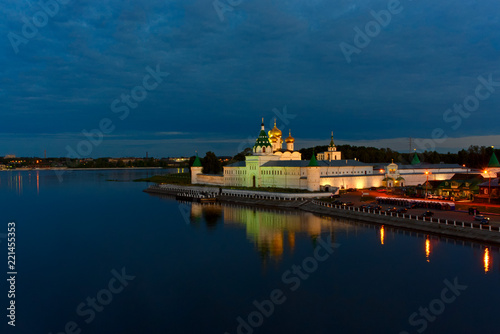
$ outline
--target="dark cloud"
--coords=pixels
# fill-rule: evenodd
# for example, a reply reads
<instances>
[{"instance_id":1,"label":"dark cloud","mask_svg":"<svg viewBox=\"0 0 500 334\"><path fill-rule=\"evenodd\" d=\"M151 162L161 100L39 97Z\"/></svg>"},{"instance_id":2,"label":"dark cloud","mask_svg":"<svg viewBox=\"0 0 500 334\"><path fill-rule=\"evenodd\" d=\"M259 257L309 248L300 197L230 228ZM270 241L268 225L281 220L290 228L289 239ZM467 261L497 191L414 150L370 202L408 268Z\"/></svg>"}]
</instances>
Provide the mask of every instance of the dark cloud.
<instances>
[{"instance_id":1,"label":"dark cloud","mask_svg":"<svg viewBox=\"0 0 500 334\"><path fill-rule=\"evenodd\" d=\"M146 151L149 142L158 155L178 155L211 149L221 154L234 154L246 138L257 134L261 117L274 118L273 108L287 107L296 117L283 127L292 128L298 143L326 138L333 129L337 138L346 142L411 137L429 138L434 128L442 128L449 137L496 135L499 116L496 107L500 101L500 89L494 93L456 129L442 119L444 111L474 92L480 75L487 77L491 72L499 82L498 62L500 47L500 3L493 1L401 1L402 12L392 16L390 23L347 63L339 47L340 42L353 44L355 26L363 29L373 18L370 12L387 9L388 1L267 0L244 1L225 14L222 23L210 0L154 1L71 1L60 8L44 27L15 53L8 38L9 31L22 36L23 18L31 19L40 9L35 1L11 1L2 1L0 29L2 39L0 93L2 102L0 131L4 136L15 135L18 141L0 141L0 154L36 155L43 146L50 146L55 155L64 155L66 145L75 145L78 137L61 135L98 127L101 118L110 118L116 127L112 134L119 137L107 138L93 151L93 155L136 155L136 147ZM171 74L121 121L109 108L113 101L142 83L147 66L154 68L158 65ZM159 133L188 133L192 136L176 135L163 143L149 136ZM37 146L30 149L29 138L38 138Z\"/></svg>"}]
</instances>

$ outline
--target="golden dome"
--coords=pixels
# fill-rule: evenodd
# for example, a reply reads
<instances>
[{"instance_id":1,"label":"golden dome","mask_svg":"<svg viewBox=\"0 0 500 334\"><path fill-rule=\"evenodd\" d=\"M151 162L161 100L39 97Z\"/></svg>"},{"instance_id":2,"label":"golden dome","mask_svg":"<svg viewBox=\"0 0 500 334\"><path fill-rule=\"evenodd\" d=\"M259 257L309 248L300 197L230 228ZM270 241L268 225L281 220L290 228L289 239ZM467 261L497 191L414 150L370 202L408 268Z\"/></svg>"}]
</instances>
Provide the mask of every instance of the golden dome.
<instances>
[{"instance_id":1,"label":"golden dome","mask_svg":"<svg viewBox=\"0 0 500 334\"><path fill-rule=\"evenodd\" d=\"M271 137L270 140L272 143L275 143L279 140L275 137Z\"/></svg>"},{"instance_id":2,"label":"golden dome","mask_svg":"<svg viewBox=\"0 0 500 334\"><path fill-rule=\"evenodd\" d=\"M282 132L276 127L276 120L274 120L274 125L273 129L271 129L268 133L269 137L276 137L278 138L282 136Z\"/></svg>"},{"instance_id":3,"label":"golden dome","mask_svg":"<svg viewBox=\"0 0 500 334\"><path fill-rule=\"evenodd\" d=\"M289 130L289 135L285 140L286 143L294 143L295 139L291 136L291 130Z\"/></svg>"}]
</instances>

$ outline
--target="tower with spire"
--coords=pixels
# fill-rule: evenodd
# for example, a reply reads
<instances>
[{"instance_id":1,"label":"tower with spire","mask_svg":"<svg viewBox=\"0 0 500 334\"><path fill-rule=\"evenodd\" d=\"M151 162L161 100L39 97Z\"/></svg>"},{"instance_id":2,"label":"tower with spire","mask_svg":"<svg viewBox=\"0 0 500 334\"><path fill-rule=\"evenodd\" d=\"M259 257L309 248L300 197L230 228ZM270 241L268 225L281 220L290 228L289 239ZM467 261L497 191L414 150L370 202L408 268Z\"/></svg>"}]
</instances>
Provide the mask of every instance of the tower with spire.
<instances>
[{"instance_id":1,"label":"tower with spire","mask_svg":"<svg viewBox=\"0 0 500 334\"><path fill-rule=\"evenodd\" d=\"M203 167L198 155L197 151L196 153L195 159L192 166L191 167L191 182L192 184L196 184L201 183L199 180L198 176L202 174Z\"/></svg>"},{"instance_id":2,"label":"tower with spire","mask_svg":"<svg viewBox=\"0 0 500 334\"><path fill-rule=\"evenodd\" d=\"M264 118L262 118L261 129L258 137L253 147L253 154L256 155L272 155L273 153L273 145L272 145L270 140L266 133L264 125Z\"/></svg>"},{"instance_id":3,"label":"tower with spire","mask_svg":"<svg viewBox=\"0 0 500 334\"><path fill-rule=\"evenodd\" d=\"M416 148L414 151L414 155L412 161L411 160L411 165L416 165L421 163L421 162L416 152Z\"/></svg>"},{"instance_id":4,"label":"tower with spire","mask_svg":"<svg viewBox=\"0 0 500 334\"><path fill-rule=\"evenodd\" d=\"M331 139L330 143L326 152L318 153L317 158L319 160L324 160L328 161L337 160L341 160L341 152L337 150L333 138L333 130L331 134Z\"/></svg>"}]
</instances>

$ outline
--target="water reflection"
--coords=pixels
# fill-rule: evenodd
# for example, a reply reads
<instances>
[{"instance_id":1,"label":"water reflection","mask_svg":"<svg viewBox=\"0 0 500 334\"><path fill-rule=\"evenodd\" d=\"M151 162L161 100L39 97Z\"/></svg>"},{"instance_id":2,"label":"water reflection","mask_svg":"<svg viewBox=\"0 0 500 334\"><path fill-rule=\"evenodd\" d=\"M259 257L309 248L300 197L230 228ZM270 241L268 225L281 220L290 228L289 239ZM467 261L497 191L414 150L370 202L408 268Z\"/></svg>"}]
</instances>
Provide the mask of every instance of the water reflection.
<instances>
[{"instance_id":1,"label":"water reflection","mask_svg":"<svg viewBox=\"0 0 500 334\"><path fill-rule=\"evenodd\" d=\"M218 223L222 221L222 207L219 205L207 204L191 203L187 202L182 205L190 205L190 220L193 225L199 226L199 225L203 219L205 221L208 229L212 230L216 227Z\"/></svg>"},{"instance_id":2,"label":"water reflection","mask_svg":"<svg viewBox=\"0 0 500 334\"><path fill-rule=\"evenodd\" d=\"M380 239L381 245L384 245L385 234L384 225L382 225L380 229Z\"/></svg>"},{"instance_id":3,"label":"water reflection","mask_svg":"<svg viewBox=\"0 0 500 334\"><path fill-rule=\"evenodd\" d=\"M35 193L39 195L42 188L48 185L54 185L61 186L63 182L84 182L84 180L88 180L89 176L99 181L105 182L114 181L132 181L139 178L145 178L160 174L175 173L178 169L145 169L115 170L111 169L93 170L36 170L9 170L0 172L0 187L5 187L19 196L26 192ZM59 174L64 174L63 178L59 179Z\"/></svg>"},{"instance_id":4,"label":"water reflection","mask_svg":"<svg viewBox=\"0 0 500 334\"><path fill-rule=\"evenodd\" d=\"M389 235L393 238L397 235L407 235L421 239L423 243L422 253L425 254L426 262L430 262L430 256L436 243L451 243L468 247L484 249L483 259L485 272L491 271L491 252L499 252L498 247L484 246L480 244L462 240L451 239L418 232L401 230L392 227L380 226L349 220L318 216L311 213L299 211L289 211L274 209L256 208L244 206L221 204L184 203L180 205L186 206L191 224L200 227L203 221L209 230L213 230L218 225L239 226L245 229L247 239L254 244L257 251L263 260L269 259L280 261L285 253L293 253L296 245L297 234L306 234L314 245L317 239L321 233L329 232L333 242L340 232L348 236L351 232L357 235L358 231L374 230L381 245L385 245L385 239Z\"/></svg>"},{"instance_id":5,"label":"water reflection","mask_svg":"<svg viewBox=\"0 0 500 334\"><path fill-rule=\"evenodd\" d=\"M427 262L430 262L430 260L431 246L429 236L427 235L425 243L425 250L426 258Z\"/></svg>"},{"instance_id":6,"label":"water reflection","mask_svg":"<svg viewBox=\"0 0 500 334\"><path fill-rule=\"evenodd\" d=\"M483 263L484 261L484 270L486 274L489 270L490 266L490 256L488 247L487 246L484 250Z\"/></svg>"},{"instance_id":7,"label":"water reflection","mask_svg":"<svg viewBox=\"0 0 500 334\"><path fill-rule=\"evenodd\" d=\"M2 176L3 175L7 176L3 179L6 180L7 186L8 188L12 190L18 195L22 195L23 191L23 174L20 172L3 172Z\"/></svg>"},{"instance_id":8,"label":"water reflection","mask_svg":"<svg viewBox=\"0 0 500 334\"><path fill-rule=\"evenodd\" d=\"M320 234L329 231L334 242L335 238L334 231L356 231L358 226L339 221L329 217L321 217L310 213L299 211L287 211L271 209L267 210L248 207L230 205L208 204L191 203L190 222L197 226L203 217L209 229L213 229L217 223L223 221L224 225L237 225L245 228L247 239L254 244L262 259L270 258L277 261L281 259L285 251L293 253L296 241L296 234L301 233L307 234L314 246Z\"/></svg>"}]
</instances>

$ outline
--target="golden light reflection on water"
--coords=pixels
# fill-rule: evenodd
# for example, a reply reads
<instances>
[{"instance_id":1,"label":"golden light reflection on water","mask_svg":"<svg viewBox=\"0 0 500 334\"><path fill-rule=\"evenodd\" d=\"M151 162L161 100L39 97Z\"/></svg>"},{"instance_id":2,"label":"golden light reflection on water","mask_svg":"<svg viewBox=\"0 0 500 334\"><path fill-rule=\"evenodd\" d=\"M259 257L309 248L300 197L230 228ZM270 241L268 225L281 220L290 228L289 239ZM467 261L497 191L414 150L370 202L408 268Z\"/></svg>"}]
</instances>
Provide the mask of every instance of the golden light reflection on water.
<instances>
[{"instance_id":1,"label":"golden light reflection on water","mask_svg":"<svg viewBox=\"0 0 500 334\"><path fill-rule=\"evenodd\" d=\"M385 234L384 225L382 225L380 229L380 239L381 245L384 245Z\"/></svg>"},{"instance_id":2,"label":"golden light reflection on water","mask_svg":"<svg viewBox=\"0 0 500 334\"><path fill-rule=\"evenodd\" d=\"M491 261L488 247L487 246L484 250L483 263L484 261L484 270L486 274L489 270L490 266L490 261Z\"/></svg>"},{"instance_id":3,"label":"golden light reflection on water","mask_svg":"<svg viewBox=\"0 0 500 334\"><path fill-rule=\"evenodd\" d=\"M330 232L333 242L340 231L347 236L358 233L359 225L342 220L318 216L311 213L295 211L289 211L231 205L189 203L190 207L190 220L193 225L200 225L203 221L210 230L221 224L228 226L237 226L245 229L247 239L252 243L264 263L268 259L278 262L287 254L293 253L297 242L306 234L314 245L321 233ZM393 238L395 234L404 233L415 234L415 232L396 231L383 225L378 227L373 226L372 229L378 229L380 236L376 236L381 245L385 245L386 237ZM436 237L424 234L425 240L425 248L420 250L425 254L426 262L430 262L431 252L435 251L431 242L438 242ZM491 271L492 263L491 248L485 248L483 258L484 269L485 273ZM442 241L448 243L447 238ZM466 241L461 244L467 245Z\"/></svg>"},{"instance_id":4,"label":"golden light reflection on water","mask_svg":"<svg viewBox=\"0 0 500 334\"><path fill-rule=\"evenodd\" d=\"M224 225L238 225L245 228L247 239L254 244L262 259L270 258L279 262L285 252L292 253L296 246L296 240L297 234L307 234L310 238L313 244L321 233L329 232L332 237L332 242L335 240L334 231L345 231L349 233L358 229L357 226L344 223L328 217L321 217L311 213L296 211L288 211L272 209L259 209L248 207L229 205L210 205L195 203L191 204L191 223L198 224L201 217L205 218L208 226L207 215L212 217L212 224L216 224L216 221L223 221Z\"/></svg>"},{"instance_id":5,"label":"golden light reflection on water","mask_svg":"<svg viewBox=\"0 0 500 334\"><path fill-rule=\"evenodd\" d=\"M427 262L430 262L430 260L431 246L429 236L427 236L425 243L425 250L426 258Z\"/></svg>"}]
</instances>

